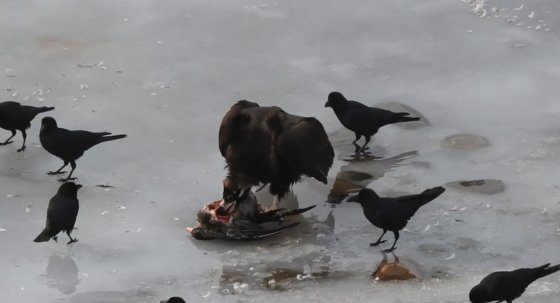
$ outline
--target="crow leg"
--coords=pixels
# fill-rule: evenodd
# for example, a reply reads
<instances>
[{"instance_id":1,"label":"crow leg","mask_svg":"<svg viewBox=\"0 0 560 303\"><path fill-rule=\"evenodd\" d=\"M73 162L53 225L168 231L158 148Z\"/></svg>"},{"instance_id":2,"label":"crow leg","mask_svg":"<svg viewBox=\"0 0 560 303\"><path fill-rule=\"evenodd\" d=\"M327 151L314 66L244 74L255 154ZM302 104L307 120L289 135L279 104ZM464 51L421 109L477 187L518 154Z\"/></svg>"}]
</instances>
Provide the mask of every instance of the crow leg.
<instances>
[{"instance_id":1,"label":"crow leg","mask_svg":"<svg viewBox=\"0 0 560 303\"><path fill-rule=\"evenodd\" d=\"M384 243L388 242L385 240L381 240L386 233L387 231L388 230L384 229L382 234L379 238L375 243L370 243L370 246L377 246L383 243Z\"/></svg>"},{"instance_id":2,"label":"crow leg","mask_svg":"<svg viewBox=\"0 0 560 303\"><path fill-rule=\"evenodd\" d=\"M393 231L395 238L394 242L391 248L390 248L382 251L385 252L393 252L396 247L395 248L396 243L399 238L399 232L397 231Z\"/></svg>"},{"instance_id":3,"label":"crow leg","mask_svg":"<svg viewBox=\"0 0 560 303\"><path fill-rule=\"evenodd\" d=\"M56 175L65 173L62 169L67 166L69 162L68 161L64 161L64 162L63 166L58 169L58 170L54 172L50 171L46 174L50 175Z\"/></svg>"},{"instance_id":4,"label":"crow leg","mask_svg":"<svg viewBox=\"0 0 560 303\"><path fill-rule=\"evenodd\" d=\"M71 177L76 167L76 163L74 161L70 161L71 168L72 168L67 178L64 178L57 180L61 182L66 182L71 180L75 180L76 178Z\"/></svg>"},{"instance_id":5,"label":"crow leg","mask_svg":"<svg viewBox=\"0 0 560 303\"><path fill-rule=\"evenodd\" d=\"M56 242L57 242L58 237L56 235L51 238Z\"/></svg>"},{"instance_id":6,"label":"crow leg","mask_svg":"<svg viewBox=\"0 0 560 303\"><path fill-rule=\"evenodd\" d=\"M66 233L70 239L70 240L67 244L67 245L78 241L78 239L76 238L72 238L70 232L71 234L71 230L67 230Z\"/></svg>"},{"instance_id":7,"label":"crow leg","mask_svg":"<svg viewBox=\"0 0 560 303\"><path fill-rule=\"evenodd\" d=\"M17 152L21 152L25 150L26 146L25 144L26 142L27 134L26 136L26 131L24 130L20 130L22 134L23 139L23 143L20 149L17 150Z\"/></svg>"},{"instance_id":8,"label":"crow leg","mask_svg":"<svg viewBox=\"0 0 560 303\"><path fill-rule=\"evenodd\" d=\"M0 143L0 145L6 145L12 143L14 142L9 140L11 139L16 135L16 131L15 130L11 130L12 134L7 140L2 143Z\"/></svg>"},{"instance_id":9,"label":"crow leg","mask_svg":"<svg viewBox=\"0 0 560 303\"><path fill-rule=\"evenodd\" d=\"M361 150L359 151L363 152L368 148L366 147L369 143L371 139L371 136L365 136L365 140L366 138L365 142L361 148Z\"/></svg>"},{"instance_id":10,"label":"crow leg","mask_svg":"<svg viewBox=\"0 0 560 303\"><path fill-rule=\"evenodd\" d=\"M355 139L352 143L356 144L355 143L361 138L361 135L357 133L355 133Z\"/></svg>"},{"instance_id":11,"label":"crow leg","mask_svg":"<svg viewBox=\"0 0 560 303\"><path fill-rule=\"evenodd\" d=\"M355 146L354 154L355 152L356 157L357 157L361 150L361 146L354 142L353 141L353 145Z\"/></svg>"}]
</instances>

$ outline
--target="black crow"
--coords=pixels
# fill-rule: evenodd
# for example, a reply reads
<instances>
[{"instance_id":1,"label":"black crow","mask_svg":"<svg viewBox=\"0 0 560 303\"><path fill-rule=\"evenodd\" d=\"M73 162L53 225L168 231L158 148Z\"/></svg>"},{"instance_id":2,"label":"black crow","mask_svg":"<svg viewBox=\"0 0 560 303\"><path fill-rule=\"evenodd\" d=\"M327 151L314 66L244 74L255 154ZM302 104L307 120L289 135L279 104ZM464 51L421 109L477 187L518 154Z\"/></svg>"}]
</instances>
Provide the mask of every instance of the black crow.
<instances>
[{"instance_id":1,"label":"black crow","mask_svg":"<svg viewBox=\"0 0 560 303\"><path fill-rule=\"evenodd\" d=\"M219 131L219 150L226 160L229 173L224 182L224 189L223 198L229 202L234 201L241 191L248 189L253 186L269 184L270 193L274 195L273 209L277 207L278 201L288 192L291 185L299 181L302 175L312 177L326 184L328 171L332 165L334 157L334 152L327 135L321 123L313 117L303 117L290 114L275 106L269 107L262 107L250 101L242 100L233 105L223 118Z\"/></svg>"},{"instance_id":2,"label":"black crow","mask_svg":"<svg viewBox=\"0 0 560 303\"><path fill-rule=\"evenodd\" d=\"M11 139L16 135L16 131L18 130L22 133L23 139L23 143L20 149L16 150L20 152L26 149L26 136L27 138L26 130L31 126L30 122L34 119L37 114L55 109L54 107L38 107L23 105L17 102L12 101L0 102L0 128L2 128L11 131L12 135L7 140L0 144L1 145L6 145L12 143Z\"/></svg>"},{"instance_id":3,"label":"black crow","mask_svg":"<svg viewBox=\"0 0 560 303\"><path fill-rule=\"evenodd\" d=\"M79 208L79 202L77 196L77 190L83 186L68 181L60 186L55 196L51 198L47 211L46 227L44 229L34 240L34 242L45 242L50 240L51 238L57 241L57 234L64 230L70 239L70 240L67 244L79 241L77 239L70 237L75 224Z\"/></svg>"},{"instance_id":4,"label":"black crow","mask_svg":"<svg viewBox=\"0 0 560 303\"><path fill-rule=\"evenodd\" d=\"M501 271L492 273L485 277L479 284L472 288L469 294L469 298L472 303L482 303L496 301L500 302L505 301L508 303L512 303L513 300L521 296L529 285L536 280L560 270L560 265L550 266L550 262L542 266L534 268L523 268L511 271Z\"/></svg>"},{"instance_id":5,"label":"black crow","mask_svg":"<svg viewBox=\"0 0 560 303\"><path fill-rule=\"evenodd\" d=\"M366 188L362 189L358 194L348 199L349 202L357 202L361 204L364 213L367 219L375 226L383 229L383 233L375 243L371 243L371 246L376 246L387 241L381 239L388 230L394 233L395 239L392 247L382 252L392 252L395 248L396 243L399 237L399 230L401 230L407 225L408 221L420 207L432 201L442 194L446 190L442 187L434 187L436 188L428 189L419 194L391 198L387 197L383 198L379 197L372 189Z\"/></svg>"},{"instance_id":6,"label":"black crow","mask_svg":"<svg viewBox=\"0 0 560 303\"><path fill-rule=\"evenodd\" d=\"M127 135L112 135L108 132L92 132L80 130L69 130L58 127L55 119L51 117L46 117L42 119L42 124L40 134L40 141L43 147L50 153L58 157L64 161L64 165L54 172L48 172L49 175L55 175L65 173L61 170L70 163L72 168L68 177L59 181L63 182L76 179L71 177L76 167L75 161L82 156L84 152L93 146L103 142L124 138Z\"/></svg>"},{"instance_id":7,"label":"black crow","mask_svg":"<svg viewBox=\"0 0 560 303\"><path fill-rule=\"evenodd\" d=\"M186 303L183 298L177 297L172 297L167 300L163 300L159 302L161 303Z\"/></svg>"},{"instance_id":8,"label":"black crow","mask_svg":"<svg viewBox=\"0 0 560 303\"><path fill-rule=\"evenodd\" d=\"M416 121L421 119L417 117L408 117L410 114L406 112L401 112L397 113L379 108L369 107L359 102L347 100L340 92L331 92L328 97L328 101L325 103L325 107L331 107L334 111L337 117L344 127L354 132L356 139L352 142L358 147L356 143L363 135L366 141L360 150L364 150L367 144L370 142L371 136L375 135L382 126L401 122Z\"/></svg>"}]
</instances>

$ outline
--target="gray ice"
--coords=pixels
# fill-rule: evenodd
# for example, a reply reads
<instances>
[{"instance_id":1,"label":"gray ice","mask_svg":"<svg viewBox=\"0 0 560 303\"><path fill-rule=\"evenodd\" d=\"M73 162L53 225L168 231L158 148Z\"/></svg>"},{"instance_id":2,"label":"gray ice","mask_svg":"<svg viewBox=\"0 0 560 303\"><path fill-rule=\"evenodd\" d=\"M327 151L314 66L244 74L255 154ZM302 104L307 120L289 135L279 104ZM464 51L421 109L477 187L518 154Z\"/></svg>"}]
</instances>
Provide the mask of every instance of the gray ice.
<instances>
[{"instance_id":1,"label":"gray ice","mask_svg":"<svg viewBox=\"0 0 560 303\"><path fill-rule=\"evenodd\" d=\"M468 302L468 290L489 272L560 262L560 134L558 93L560 40L560 1L455 0L411 1L401 0L293 1L252 0L180 1L3 0L0 22L0 99L57 107L51 114L65 128L129 134L129 138L92 147L78 162L80 210L74 234L80 241L67 247L63 241L38 244L31 242L44 225L47 204L59 182L44 173L63 164L40 147L38 136L41 114L30 128L27 151L16 153L21 137L12 145L0 147L0 267L0 297L2 302L155 302L176 295L195 302ZM195 213L202 204L219 198L225 165L217 146L218 125L227 108L241 98L267 105L277 105L291 113L319 118L331 136L337 157L326 186L308 178L293 188L300 206L318 205L297 228L262 241L242 243L198 242L189 238L182 228L195 225ZM357 204L326 202L336 180L349 192L365 185L384 195L411 193L450 182L500 180L504 190L490 194L454 187L420 210L402 233L395 254L418 267L420 278L399 282L375 281L371 275L383 257L378 249L367 246L382 232L366 221ZM323 108L328 92L335 90L370 105L406 106L422 114L430 123L416 127L386 126L374 137L368 159L353 159L352 133L343 129L330 109ZM517 302L557 302L560 291L560 274L535 282ZM466 134L477 137L461 137L451 148L445 138ZM478 137L488 139L487 145L471 147ZM1 140L10 133L0 130Z\"/></svg>"}]
</instances>

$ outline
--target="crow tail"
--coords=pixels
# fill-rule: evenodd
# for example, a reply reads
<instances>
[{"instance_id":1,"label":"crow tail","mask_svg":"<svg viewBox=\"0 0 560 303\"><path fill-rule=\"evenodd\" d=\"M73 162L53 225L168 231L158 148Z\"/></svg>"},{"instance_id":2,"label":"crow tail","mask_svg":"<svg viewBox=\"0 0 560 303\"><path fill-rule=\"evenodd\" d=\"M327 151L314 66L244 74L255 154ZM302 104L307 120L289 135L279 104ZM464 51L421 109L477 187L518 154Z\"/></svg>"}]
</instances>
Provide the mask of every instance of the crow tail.
<instances>
[{"instance_id":1,"label":"crow tail","mask_svg":"<svg viewBox=\"0 0 560 303\"><path fill-rule=\"evenodd\" d=\"M535 268L536 271L535 280L546 276L556 272L560 270L560 264L554 266L550 266L550 263L545 264L545 265Z\"/></svg>"},{"instance_id":2,"label":"crow tail","mask_svg":"<svg viewBox=\"0 0 560 303\"><path fill-rule=\"evenodd\" d=\"M424 205L430 202L440 196L445 190L445 188L441 186L440 186L429 189L426 189L426 190L419 194L421 203L420 205Z\"/></svg>"},{"instance_id":3,"label":"crow tail","mask_svg":"<svg viewBox=\"0 0 560 303\"><path fill-rule=\"evenodd\" d=\"M404 112L397 112L399 113L395 113L395 123L401 122L418 121L421 119L418 117L409 117L410 113Z\"/></svg>"},{"instance_id":4,"label":"crow tail","mask_svg":"<svg viewBox=\"0 0 560 303\"><path fill-rule=\"evenodd\" d=\"M55 107L48 107L45 106L38 108L38 113L41 113L50 111L55 109Z\"/></svg>"},{"instance_id":5,"label":"crow tail","mask_svg":"<svg viewBox=\"0 0 560 303\"><path fill-rule=\"evenodd\" d=\"M119 135L105 136L99 138L96 143L97 144L104 142L120 139L127 137L127 135L123 134ZM111 133L109 133L104 133L104 135L107 135Z\"/></svg>"},{"instance_id":6,"label":"crow tail","mask_svg":"<svg viewBox=\"0 0 560 303\"><path fill-rule=\"evenodd\" d=\"M37 242L46 242L48 241L54 236L52 230L47 227L32 241Z\"/></svg>"}]
</instances>

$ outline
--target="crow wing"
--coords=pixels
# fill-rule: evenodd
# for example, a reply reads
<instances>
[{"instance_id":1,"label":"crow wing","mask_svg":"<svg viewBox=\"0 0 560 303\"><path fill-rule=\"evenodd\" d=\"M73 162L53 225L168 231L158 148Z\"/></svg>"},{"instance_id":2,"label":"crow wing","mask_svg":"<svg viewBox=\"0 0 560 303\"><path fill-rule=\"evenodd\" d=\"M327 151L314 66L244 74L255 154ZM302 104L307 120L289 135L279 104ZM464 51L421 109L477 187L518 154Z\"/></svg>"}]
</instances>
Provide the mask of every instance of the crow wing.
<instances>
[{"instance_id":1,"label":"crow wing","mask_svg":"<svg viewBox=\"0 0 560 303\"><path fill-rule=\"evenodd\" d=\"M79 205L77 199L58 194L57 194L50 200L47 212L47 221L50 223L51 227L62 230L72 230L75 224L79 208Z\"/></svg>"},{"instance_id":2,"label":"crow wing","mask_svg":"<svg viewBox=\"0 0 560 303\"><path fill-rule=\"evenodd\" d=\"M22 106L18 102L10 101L7 101L0 103L0 127L10 130L27 129L30 125L30 120L27 120L23 114Z\"/></svg>"}]
</instances>

